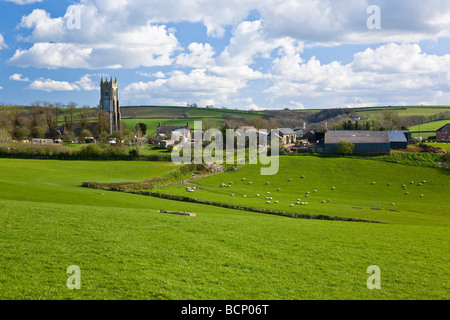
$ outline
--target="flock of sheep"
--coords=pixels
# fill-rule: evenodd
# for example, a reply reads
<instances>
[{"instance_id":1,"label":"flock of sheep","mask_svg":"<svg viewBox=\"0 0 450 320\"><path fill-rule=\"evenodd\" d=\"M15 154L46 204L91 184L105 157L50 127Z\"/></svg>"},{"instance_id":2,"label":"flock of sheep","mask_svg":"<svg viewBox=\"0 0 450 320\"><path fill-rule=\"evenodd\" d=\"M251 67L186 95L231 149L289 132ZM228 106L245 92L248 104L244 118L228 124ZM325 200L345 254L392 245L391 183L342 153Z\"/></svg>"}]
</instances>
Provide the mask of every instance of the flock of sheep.
<instances>
[{"instance_id":1,"label":"flock of sheep","mask_svg":"<svg viewBox=\"0 0 450 320\"><path fill-rule=\"evenodd\" d=\"M296 199L296 202L289 205L289 207L293 207L296 205L300 205L304 206L310 204L307 202L302 202L301 199ZM273 197L270 196L271 192L269 191L265 195L266 204L269 205L273 202ZM228 184L222 183L219 188L231 188L234 182L229 182ZM196 187L187 187L186 190L188 192L195 192ZM428 181L424 180L416 185L420 187L424 185ZM311 193L307 191L304 196L306 198L310 197ZM332 202L328 199L329 200L322 200L321 203L324 204ZM403 190L406 190L407 188L406 184L402 185ZM246 183L246 178L242 178L241 181ZM371 185L376 185L376 181L372 181ZM281 203L277 200L272 203L276 204ZM256 194L257 199L261 197L260 194ZM392 183L388 183L387 186L390 187L392 186ZM405 191L405 195L409 195L409 191ZM294 179L288 179L288 182L292 182ZM336 187L331 187L331 190L336 190ZM313 193L318 193L318 190L313 190ZM423 198L425 194L420 194L420 197ZM412 185L415 183L412 181L408 184ZM249 198L246 194L242 198ZM247 182L248 185L252 185L252 182ZM266 182L265 185L270 185L270 182ZM280 192L282 188L278 188L277 191ZM235 194L231 194L231 197L235 197ZM394 203L391 203L391 207L395 205ZM304 174L301 179L305 178Z\"/></svg>"}]
</instances>

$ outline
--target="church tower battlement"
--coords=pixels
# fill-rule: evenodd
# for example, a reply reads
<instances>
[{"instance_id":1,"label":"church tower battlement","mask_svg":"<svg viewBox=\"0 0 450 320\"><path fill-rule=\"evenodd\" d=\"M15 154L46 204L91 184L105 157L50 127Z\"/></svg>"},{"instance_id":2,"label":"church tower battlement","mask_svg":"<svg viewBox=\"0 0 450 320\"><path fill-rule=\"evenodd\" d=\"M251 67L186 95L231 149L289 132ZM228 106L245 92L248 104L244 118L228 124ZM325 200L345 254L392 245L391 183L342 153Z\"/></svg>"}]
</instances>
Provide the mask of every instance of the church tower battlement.
<instances>
[{"instance_id":1,"label":"church tower battlement","mask_svg":"<svg viewBox=\"0 0 450 320\"><path fill-rule=\"evenodd\" d=\"M101 90L100 110L109 112L110 117L110 134L121 130L121 115L118 94L118 86L117 77L114 82L111 76L110 82L106 78L104 82L102 77L100 85Z\"/></svg>"}]
</instances>

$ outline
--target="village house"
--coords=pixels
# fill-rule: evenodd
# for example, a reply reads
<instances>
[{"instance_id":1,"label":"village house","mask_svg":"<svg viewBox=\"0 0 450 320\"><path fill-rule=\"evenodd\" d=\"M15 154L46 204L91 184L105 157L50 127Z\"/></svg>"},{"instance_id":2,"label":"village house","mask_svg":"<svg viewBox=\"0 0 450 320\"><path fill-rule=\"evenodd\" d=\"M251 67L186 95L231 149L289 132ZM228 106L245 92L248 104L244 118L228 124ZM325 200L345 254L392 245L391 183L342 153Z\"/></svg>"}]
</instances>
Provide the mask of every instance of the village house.
<instances>
[{"instance_id":1,"label":"village house","mask_svg":"<svg viewBox=\"0 0 450 320\"><path fill-rule=\"evenodd\" d=\"M282 129L278 129L271 131L268 138L270 142L272 140L271 139L275 138L279 139L282 144L286 147L292 146L295 145L297 136L295 132L292 129L288 128L280 128Z\"/></svg>"},{"instance_id":2,"label":"village house","mask_svg":"<svg viewBox=\"0 0 450 320\"><path fill-rule=\"evenodd\" d=\"M448 123L436 131L436 139L437 141L450 140L450 123Z\"/></svg>"}]
</instances>

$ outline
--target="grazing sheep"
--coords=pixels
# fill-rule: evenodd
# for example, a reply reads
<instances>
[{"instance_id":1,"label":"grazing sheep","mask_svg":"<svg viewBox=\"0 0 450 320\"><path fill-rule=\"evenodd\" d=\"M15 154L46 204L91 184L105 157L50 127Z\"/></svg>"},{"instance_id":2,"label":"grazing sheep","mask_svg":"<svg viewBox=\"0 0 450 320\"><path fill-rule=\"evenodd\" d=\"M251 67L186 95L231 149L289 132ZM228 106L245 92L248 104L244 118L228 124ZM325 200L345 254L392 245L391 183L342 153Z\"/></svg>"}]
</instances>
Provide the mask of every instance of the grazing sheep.
<instances>
[{"instance_id":1,"label":"grazing sheep","mask_svg":"<svg viewBox=\"0 0 450 320\"><path fill-rule=\"evenodd\" d=\"M277 191L281 191L281 188L278 188Z\"/></svg>"},{"instance_id":2,"label":"grazing sheep","mask_svg":"<svg viewBox=\"0 0 450 320\"><path fill-rule=\"evenodd\" d=\"M245 181L246 179L247 178L242 178L241 182L242 181Z\"/></svg>"},{"instance_id":3,"label":"grazing sheep","mask_svg":"<svg viewBox=\"0 0 450 320\"><path fill-rule=\"evenodd\" d=\"M234 182L229 182L229 185L232 185L233 183Z\"/></svg>"},{"instance_id":4,"label":"grazing sheep","mask_svg":"<svg viewBox=\"0 0 450 320\"><path fill-rule=\"evenodd\" d=\"M331 190L336 190L336 188L334 187L332 187Z\"/></svg>"},{"instance_id":5,"label":"grazing sheep","mask_svg":"<svg viewBox=\"0 0 450 320\"><path fill-rule=\"evenodd\" d=\"M233 194L231 194L231 197L235 197L235 195Z\"/></svg>"},{"instance_id":6,"label":"grazing sheep","mask_svg":"<svg viewBox=\"0 0 450 320\"><path fill-rule=\"evenodd\" d=\"M303 203L306 205L308 205L308 202Z\"/></svg>"},{"instance_id":7,"label":"grazing sheep","mask_svg":"<svg viewBox=\"0 0 450 320\"><path fill-rule=\"evenodd\" d=\"M331 200L327 200L327 202L331 202Z\"/></svg>"},{"instance_id":8,"label":"grazing sheep","mask_svg":"<svg viewBox=\"0 0 450 320\"><path fill-rule=\"evenodd\" d=\"M392 203L391 202L391 206L394 206L396 204Z\"/></svg>"},{"instance_id":9,"label":"grazing sheep","mask_svg":"<svg viewBox=\"0 0 450 320\"><path fill-rule=\"evenodd\" d=\"M423 193L422 195L421 193L420 197L424 197Z\"/></svg>"},{"instance_id":10,"label":"grazing sheep","mask_svg":"<svg viewBox=\"0 0 450 320\"><path fill-rule=\"evenodd\" d=\"M269 201L267 201L266 204L271 204L271 202Z\"/></svg>"},{"instance_id":11,"label":"grazing sheep","mask_svg":"<svg viewBox=\"0 0 450 320\"><path fill-rule=\"evenodd\" d=\"M409 195L409 192L406 192L405 195Z\"/></svg>"},{"instance_id":12,"label":"grazing sheep","mask_svg":"<svg viewBox=\"0 0 450 320\"><path fill-rule=\"evenodd\" d=\"M290 204L290 207L294 207L294 204Z\"/></svg>"},{"instance_id":13,"label":"grazing sheep","mask_svg":"<svg viewBox=\"0 0 450 320\"><path fill-rule=\"evenodd\" d=\"M303 175L302 174L301 179L304 179L306 177Z\"/></svg>"},{"instance_id":14,"label":"grazing sheep","mask_svg":"<svg viewBox=\"0 0 450 320\"><path fill-rule=\"evenodd\" d=\"M271 183L267 182L266 181L265 185L269 185Z\"/></svg>"},{"instance_id":15,"label":"grazing sheep","mask_svg":"<svg viewBox=\"0 0 450 320\"><path fill-rule=\"evenodd\" d=\"M420 183L419 182L418 186L422 186L424 184Z\"/></svg>"},{"instance_id":16,"label":"grazing sheep","mask_svg":"<svg viewBox=\"0 0 450 320\"><path fill-rule=\"evenodd\" d=\"M257 197L260 197L260 194L256 194Z\"/></svg>"},{"instance_id":17,"label":"grazing sheep","mask_svg":"<svg viewBox=\"0 0 450 320\"><path fill-rule=\"evenodd\" d=\"M296 202L296 205L299 205L300 203L301 202Z\"/></svg>"},{"instance_id":18,"label":"grazing sheep","mask_svg":"<svg viewBox=\"0 0 450 320\"><path fill-rule=\"evenodd\" d=\"M316 193L319 191L315 190L312 192Z\"/></svg>"},{"instance_id":19,"label":"grazing sheep","mask_svg":"<svg viewBox=\"0 0 450 320\"><path fill-rule=\"evenodd\" d=\"M376 183L377 182L372 182L372 185L375 185Z\"/></svg>"},{"instance_id":20,"label":"grazing sheep","mask_svg":"<svg viewBox=\"0 0 450 320\"><path fill-rule=\"evenodd\" d=\"M252 182L247 183L250 185L252 185Z\"/></svg>"},{"instance_id":21,"label":"grazing sheep","mask_svg":"<svg viewBox=\"0 0 450 320\"><path fill-rule=\"evenodd\" d=\"M387 186L392 186L391 182L390 184L389 182Z\"/></svg>"},{"instance_id":22,"label":"grazing sheep","mask_svg":"<svg viewBox=\"0 0 450 320\"><path fill-rule=\"evenodd\" d=\"M273 202L276 204L277 204L280 202L278 201Z\"/></svg>"},{"instance_id":23,"label":"grazing sheep","mask_svg":"<svg viewBox=\"0 0 450 320\"><path fill-rule=\"evenodd\" d=\"M243 195L243 198L247 198L247 195Z\"/></svg>"},{"instance_id":24,"label":"grazing sheep","mask_svg":"<svg viewBox=\"0 0 450 320\"><path fill-rule=\"evenodd\" d=\"M267 192L267 194L270 194L270 192Z\"/></svg>"},{"instance_id":25,"label":"grazing sheep","mask_svg":"<svg viewBox=\"0 0 450 320\"><path fill-rule=\"evenodd\" d=\"M322 204L326 203L326 201L321 201Z\"/></svg>"},{"instance_id":26,"label":"grazing sheep","mask_svg":"<svg viewBox=\"0 0 450 320\"><path fill-rule=\"evenodd\" d=\"M309 197L309 194L306 194L305 197Z\"/></svg>"},{"instance_id":27,"label":"grazing sheep","mask_svg":"<svg viewBox=\"0 0 450 320\"><path fill-rule=\"evenodd\" d=\"M425 180L423 181L422 182L422 183L426 183L426 180Z\"/></svg>"},{"instance_id":28,"label":"grazing sheep","mask_svg":"<svg viewBox=\"0 0 450 320\"><path fill-rule=\"evenodd\" d=\"M411 181L410 184L414 184L414 181Z\"/></svg>"},{"instance_id":29,"label":"grazing sheep","mask_svg":"<svg viewBox=\"0 0 450 320\"><path fill-rule=\"evenodd\" d=\"M289 179L288 182L292 182L293 180L294 179Z\"/></svg>"},{"instance_id":30,"label":"grazing sheep","mask_svg":"<svg viewBox=\"0 0 450 320\"><path fill-rule=\"evenodd\" d=\"M297 202L298 200L298 202L302 200L300 199L296 199Z\"/></svg>"}]
</instances>

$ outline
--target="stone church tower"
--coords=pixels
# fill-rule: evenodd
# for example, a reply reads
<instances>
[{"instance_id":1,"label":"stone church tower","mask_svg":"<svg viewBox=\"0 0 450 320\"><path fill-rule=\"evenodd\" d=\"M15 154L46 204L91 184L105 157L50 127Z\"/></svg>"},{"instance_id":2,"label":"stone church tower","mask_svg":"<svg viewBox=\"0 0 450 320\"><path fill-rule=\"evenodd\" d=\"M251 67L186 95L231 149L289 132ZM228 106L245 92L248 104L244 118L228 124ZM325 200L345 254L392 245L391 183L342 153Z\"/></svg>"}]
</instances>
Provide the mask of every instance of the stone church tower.
<instances>
[{"instance_id":1,"label":"stone church tower","mask_svg":"<svg viewBox=\"0 0 450 320\"><path fill-rule=\"evenodd\" d=\"M121 117L119 101L118 96L118 88L117 77L114 82L111 77L110 83L106 78L104 82L102 77L100 85L101 91L100 110L109 112L110 128L110 134L121 130Z\"/></svg>"}]
</instances>

